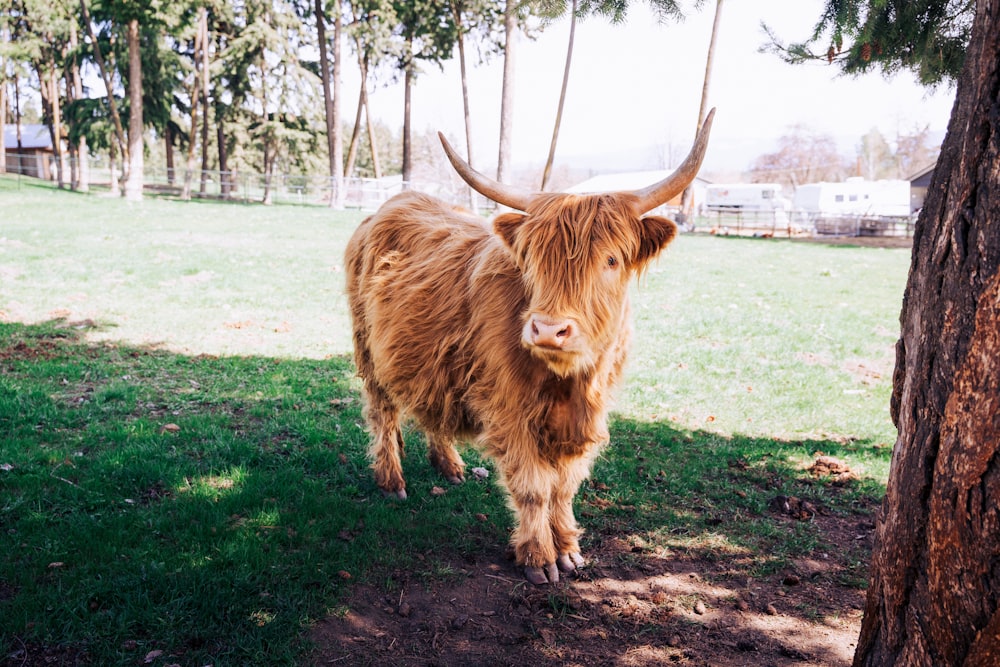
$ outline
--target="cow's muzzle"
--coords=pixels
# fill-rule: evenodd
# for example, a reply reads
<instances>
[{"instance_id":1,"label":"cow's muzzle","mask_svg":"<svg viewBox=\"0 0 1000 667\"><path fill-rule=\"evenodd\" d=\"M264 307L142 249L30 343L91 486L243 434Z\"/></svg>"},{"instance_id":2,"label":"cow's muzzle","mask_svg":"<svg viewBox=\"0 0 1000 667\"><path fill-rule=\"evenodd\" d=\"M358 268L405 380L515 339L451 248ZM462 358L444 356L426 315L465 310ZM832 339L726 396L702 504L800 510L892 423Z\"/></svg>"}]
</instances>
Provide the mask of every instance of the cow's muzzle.
<instances>
[{"instance_id":1,"label":"cow's muzzle","mask_svg":"<svg viewBox=\"0 0 1000 667\"><path fill-rule=\"evenodd\" d=\"M575 339L578 327L572 319L565 319L551 318L543 315L533 314L528 318L523 331L523 338L524 342L536 347L553 350L562 350L572 346Z\"/></svg>"}]
</instances>

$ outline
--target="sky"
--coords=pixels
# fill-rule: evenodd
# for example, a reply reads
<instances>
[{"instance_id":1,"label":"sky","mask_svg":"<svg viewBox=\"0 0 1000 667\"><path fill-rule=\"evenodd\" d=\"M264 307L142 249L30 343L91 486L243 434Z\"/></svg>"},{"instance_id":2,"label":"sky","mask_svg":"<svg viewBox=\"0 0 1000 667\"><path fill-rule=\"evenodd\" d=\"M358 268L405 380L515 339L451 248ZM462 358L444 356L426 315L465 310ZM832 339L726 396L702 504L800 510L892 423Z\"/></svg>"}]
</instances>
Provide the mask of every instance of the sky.
<instances>
[{"instance_id":1,"label":"sky","mask_svg":"<svg viewBox=\"0 0 1000 667\"><path fill-rule=\"evenodd\" d=\"M747 169L756 156L776 150L778 139L797 123L834 138L845 155L852 155L864 134L875 127L892 143L895 137L928 125L936 141L943 139L954 97L954 88L944 86L933 92L919 86L907 71L887 80L877 73L858 78L839 76L837 68L824 62L793 66L758 50L766 38L760 26L762 19L787 41L798 41L809 34L821 12L822 0L726 0L723 5L709 92L709 106L718 108L703 171L741 171ZM555 162L598 172L673 167L684 157L694 137L716 2L705 0L701 12L691 12L682 23L659 24L643 2L634 2L625 25L611 25L598 16L578 21L572 67ZM570 22L563 18L533 40L521 37L517 45L512 161L518 168L544 164L549 148L565 61ZM419 76L413 90L412 115L414 131L442 130L464 154L463 112L458 61L446 62L443 72L431 65ZM503 58L484 64L470 62L469 82L473 124L473 165L487 173L496 166ZM372 112L393 128L402 127L403 85L380 86L370 96ZM344 68L345 99L352 99L358 84L352 67ZM342 113L353 118L353 103L344 103Z\"/></svg>"}]
</instances>

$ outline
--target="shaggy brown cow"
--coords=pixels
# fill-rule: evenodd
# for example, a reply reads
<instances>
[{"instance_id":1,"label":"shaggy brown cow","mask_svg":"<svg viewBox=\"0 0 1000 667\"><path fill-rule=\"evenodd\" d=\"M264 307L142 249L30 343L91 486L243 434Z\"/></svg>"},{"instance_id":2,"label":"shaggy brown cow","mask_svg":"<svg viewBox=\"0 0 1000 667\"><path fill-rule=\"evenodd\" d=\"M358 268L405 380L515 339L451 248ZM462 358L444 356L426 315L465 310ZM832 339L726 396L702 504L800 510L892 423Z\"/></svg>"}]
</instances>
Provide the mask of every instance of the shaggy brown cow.
<instances>
[{"instance_id":1,"label":"shaggy brown cow","mask_svg":"<svg viewBox=\"0 0 1000 667\"><path fill-rule=\"evenodd\" d=\"M511 543L529 581L539 585L583 564L571 501L609 436L607 414L608 395L621 376L630 336L628 284L676 235L676 225L667 218L643 215L676 195L692 181L704 156L712 118L710 114L685 162L668 178L641 191L584 196L519 192L472 171L441 137L447 154L462 177L480 193L517 211L498 215L490 226L478 217L461 213L433 197L410 192L395 196L358 227L346 250L347 289L353 320L355 358L366 396L366 414L373 440L370 450L376 482L385 494L406 499L400 456L403 452L400 419L411 416L427 434L430 462L452 483L463 482L464 464L454 444L471 440L495 460L517 521Z\"/></svg>"}]
</instances>

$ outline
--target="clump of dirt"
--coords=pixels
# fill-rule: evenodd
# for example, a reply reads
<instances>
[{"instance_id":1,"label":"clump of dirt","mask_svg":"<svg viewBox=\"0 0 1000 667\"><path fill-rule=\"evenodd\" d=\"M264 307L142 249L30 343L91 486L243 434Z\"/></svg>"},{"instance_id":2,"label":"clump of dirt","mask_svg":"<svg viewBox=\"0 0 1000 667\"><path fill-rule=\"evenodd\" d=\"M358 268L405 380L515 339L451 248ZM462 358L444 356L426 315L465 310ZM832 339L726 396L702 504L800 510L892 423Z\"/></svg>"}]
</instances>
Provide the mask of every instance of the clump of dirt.
<instances>
[{"instance_id":1,"label":"clump of dirt","mask_svg":"<svg viewBox=\"0 0 1000 667\"><path fill-rule=\"evenodd\" d=\"M788 569L762 578L751 577L735 555L708 559L686 558L637 546L619 538L604 538L586 551L590 564L570 580L539 588L526 583L514 566L500 551L485 554L486 561L469 564L470 559L456 557L451 569L458 574L448 578L402 577L392 591L359 584L345 602L346 613L329 617L314 626L309 636L315 647L311 657L314 665L446 666L473 665L559 666L636 665L690 665L717 667L741 665L837 666L850 664L860 627L865 594L849 576L853 561L868 555L873 524L868 518L828 516L820 511L810 518L823 532L823 544L852 546L794 561ZM796 521L794 517L775 512L775 521Z\"/></svg>"}]
</instances>

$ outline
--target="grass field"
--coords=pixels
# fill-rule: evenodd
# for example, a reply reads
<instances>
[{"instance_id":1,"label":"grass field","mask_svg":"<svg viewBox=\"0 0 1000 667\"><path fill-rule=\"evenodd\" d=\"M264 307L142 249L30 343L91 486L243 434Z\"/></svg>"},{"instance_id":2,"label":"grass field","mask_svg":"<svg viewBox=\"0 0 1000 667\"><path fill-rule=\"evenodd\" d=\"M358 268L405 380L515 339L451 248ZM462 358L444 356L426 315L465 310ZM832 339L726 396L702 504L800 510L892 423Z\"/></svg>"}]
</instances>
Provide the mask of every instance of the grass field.
<instances>
[{"instance_id":1,"label":"grass field","mask_svg":"<svg viewBox=\"0 0 1000 667\"><path fill-rule=\"evenodd\" d=\"M304 628L338 606L345 593L359 581L388 588L403 570L431 581L450 577L448 556L492 549L505 541L511 524L501 493L489 482L471 482L434 497L429 490L439 482L415 445L406 463L411 498L403 507L382 501L367 469L358 385L354 379L341 264L344 244L362 214L309 207L266 207L150 200L134 204L0 178L0 650L0 664L15 664L24 646L61 659L85 657L95 664L139 664L152 653L157 664L296 664L305 652ZM866 511L883 492L894 430L887 414L893 354L909 251L806 244L783 241L683 236L635 287L633 305L636 334L628 378L615 411L611 447L597 464L588 497L600 496L608 511L580 513L588 532L611 527L665 550L711 558L738 552L749 575L776 571L790 558L815 551L819 536L812 524L778 525L767 517L767 501L777 493L811 496L833 514ZM818 450L844 458L862 477L845 488L814 484L804 469ZM863 587L865 565L856 554L845 583ZM466 462L487 465L470 452Z\"/></svg>"}]
</instances>

